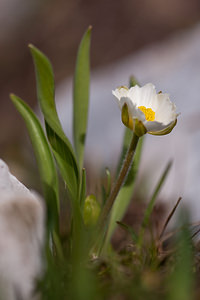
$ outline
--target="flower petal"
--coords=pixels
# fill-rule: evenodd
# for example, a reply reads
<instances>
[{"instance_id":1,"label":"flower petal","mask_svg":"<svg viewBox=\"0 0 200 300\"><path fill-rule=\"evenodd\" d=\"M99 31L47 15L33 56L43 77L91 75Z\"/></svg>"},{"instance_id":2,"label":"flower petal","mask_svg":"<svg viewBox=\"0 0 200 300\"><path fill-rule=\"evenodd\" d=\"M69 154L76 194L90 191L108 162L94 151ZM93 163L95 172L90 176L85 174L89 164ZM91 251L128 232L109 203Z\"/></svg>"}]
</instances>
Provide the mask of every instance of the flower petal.
<instances>
[{"instance_id":1,"label":"flower petal","mask_svg":"<svg viewBox=\"0 0 200 300\"><path fill-rule=\"evenodd\" d=\"M153 132L158 132L166 128L169 125L166 125L160 122L154 121L148 121L144 122L144 124L148 132L150 131Z\"/></svg>"},{"instance_id":2,"label":"flower petal","mask_svg":"<svg viewBox=\"0 0 200 300\"><path fill-rule=\"evenodd\" d=\"M128 97L129 89L125 86L121 86L114 90L112 90L112 94L120 101L121 98L124 97Z\"/></svg>"},{"instance_id":3,"label":"flower petal","mask_svg":"<svg viewBox=\"0 0 200 300\"><path fill-rule=\"evenodd\" d=\"M159 94L157 96L159 103L158 110L157 108L155 117L156 121L161 122L167 125L168 124L176 119L177 116L176 111L176 106L170 101L169 96L168 94Z\"/></svg>"},{"instance_id":4,"label":"flower petal","mask_svg":"<svg viewBox=\"0 0 200 300\"><path fill-rule=\"evenodd\" d=\"M142 121L143 123L145 120L145 116L143 112L139 109L136 106L129 97L122 97L119 102L118 104L121 110L122 110L125 104L128 106L129 115L134 119L135 118L136 118Z\"/></svg>"},{"instance_id":5,"label":"flower petal","mask_svg":"<svg viewBox=\"0 0 200 300\"><path fill-rule=\"evenodd\" d=\"M136 86L130 88L129 92L129 96L136 105L137 107L140 106L144 106L148 108L152 108L155 112L156 107L157 109L156 92L155 87L153 84L149 83L142 87Z\"/></svg>"},{"instance_id":6,"label":"flower petal","mask_svg":"<svg viewBox=\"0 0 200 300\"><path fill-rule=\"evenodd\" d=\"M169 134L176 125L177 123L177 119L176 119L173 121L169 124L168 123L168 127L167 125L163 130L157 131L153 132L155 131L148 131L149 134L156 135L161 135L159 136Z\"/></svg>"}]
</instances>

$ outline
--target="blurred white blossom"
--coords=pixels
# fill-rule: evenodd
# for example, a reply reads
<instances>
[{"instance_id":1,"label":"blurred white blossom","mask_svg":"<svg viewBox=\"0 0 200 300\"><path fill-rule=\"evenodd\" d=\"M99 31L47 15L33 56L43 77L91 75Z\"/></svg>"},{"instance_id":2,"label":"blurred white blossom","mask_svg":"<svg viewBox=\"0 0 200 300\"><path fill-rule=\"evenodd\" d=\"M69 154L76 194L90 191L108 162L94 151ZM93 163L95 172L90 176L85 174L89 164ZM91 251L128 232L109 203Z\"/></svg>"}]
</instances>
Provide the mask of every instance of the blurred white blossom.
<instances>
[{"instance_id":1,"label":"blurred white blossom","mask_svg":"<svg viewBox=\"0 0 200 300\"><path fill-rule=\"evenodd\" d=\"M36 277L41 274L42 268L41 255L44 238L44 223L45 215L44 206L41 199L35 193L31 192L10 173L6 164L0 159L0 254L0 281L1 299L8 300L22 299L26 300L35 299L32 294Z\"/></svg>"}]
</instances>

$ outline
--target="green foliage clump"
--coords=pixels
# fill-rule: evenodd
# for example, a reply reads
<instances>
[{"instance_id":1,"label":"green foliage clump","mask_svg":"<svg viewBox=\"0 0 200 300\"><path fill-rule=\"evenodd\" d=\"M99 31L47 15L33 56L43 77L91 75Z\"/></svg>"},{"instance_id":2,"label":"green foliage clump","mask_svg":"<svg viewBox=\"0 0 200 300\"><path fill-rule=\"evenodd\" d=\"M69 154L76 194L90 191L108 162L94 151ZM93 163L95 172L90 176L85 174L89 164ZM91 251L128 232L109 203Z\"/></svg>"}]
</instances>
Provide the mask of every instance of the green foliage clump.
<instances>
[{"instance_id":1,"label":"green foliage clump","mask_svg":"<svg viewBox=\"0 0 200 300\"><path fill-rule=\"evenodd\" d=\"M51 64L45 55L32 45L29 45L35 67L38 101L45 120L45 132L38 119L29 106L21 99L12 93L11 97L12 101L24 120L29 133L37 161L47 209L46 236L46 243L44 251L44 261L45 271L42 279L38 281L37 288L43 300L68 299L83 300L96 299L146 299L187 300L193 300L194 276L195 272L193 263L194 251L189 227L185 225L179 230L178 238L173 240L172 246L165 246L164 229L158 238L152 233L151 218L156 199L170 169L171 161L166 167L145 210L143 220L137 231L121 221L126 212L134 193L134 188L142 151L143 138L137 139L130 159L130 163L127 167L128 175L121 179L121 183L109 208L107 208L112 195L110 170L106 169L107 179L107 190L102 186L102 195L88 195L86 183L87 171L83 168L84 162L85 143L87 132L87 125L89 101L90 69L90 50L91 28L90 26L83 37L78 50L74 80L73 99L74 108L73 113L73 127L74 149L62 128L56 109L54 94L54 77ZM60 228L61 210L59 190L59 180L58 171L66 187L65 201L70 201L70 230L64 236ZM131 150L129 146L134 136L128 127L125 131L121 154L115 176L122 176L120 170L123 163L125 154ZM115 231L117 224L130 239L120 252L112 246L111 240ZM130 86L134 86L137 82L131 77ZM165 230L169 217L164 226ZM135 159L132 164L133 154Z\"/></svg>"}]
</instances>

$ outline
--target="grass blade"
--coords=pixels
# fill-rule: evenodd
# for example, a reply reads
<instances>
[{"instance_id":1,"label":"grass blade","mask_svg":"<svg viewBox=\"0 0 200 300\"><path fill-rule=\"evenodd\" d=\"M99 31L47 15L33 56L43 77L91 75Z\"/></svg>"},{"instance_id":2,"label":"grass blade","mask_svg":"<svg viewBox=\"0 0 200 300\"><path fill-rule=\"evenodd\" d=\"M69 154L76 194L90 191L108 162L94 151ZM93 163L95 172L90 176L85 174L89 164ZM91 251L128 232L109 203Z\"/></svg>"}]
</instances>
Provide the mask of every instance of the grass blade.
<instances>
[{"instance_id":1,"label":"grass blade","mask_svg":"<svg viewBox=\"0 0 200 300\"><path fill-rule=\"evenodd\" d=\"M58 117L54 100L54 80L53 71L50 63L46 56L35 47L33 45L29 45L31 52L34 61L35 67L37 86L37 94L41 109L43 113L45 119L48 138L52 147L59 167L64 180L68 189L70 195L73 199L77 199L78 192L79 178L79 172L77 163L73 149L68 139L65 135L62 128ZM62 157L63 153L65 155Z\"/></svg>"},{"instance_id":2,"label":"grass blade","mask_svg":"<svg viewBox=\"0 0 200 300\"><path fill-rule=\"evenodd\" d=\"M110 168L106 168L105 172L106 174L106 187L105 192L106 198L108 198L110 194L111 190L111 173L109 169Z\"/></svg>"},{"instance_id":3,"label":"grass blade","mask_svg":"<svg viewBox=\"0 0 200 300\"><path fill-rule=\"evenodd\" d=\"M74 201L78 202L78 174L75 173L73 167L74 169L74 162L73 158L70 154L69 150L66 144L63 139L61 139L55 131L46 123L46 130L48 139L52 148L53 153L56 159L59 169L64 181L65 181L70 198Z\"/></svg>"},{"instance_id":4,"label":"grass blade","mask_svg":"<svg viewBox=\"0 0 200 300\"><path fill-rule=\"evenodd\" d=\"M73 125L74 143L80 170L81 170L83 166L85 141L87 128L88 114L89 96L90 74L90 52L89 54L90 49L91 31L91 25L84 35L81 41L78 52L77 56L75 74L74 78L73 99Z\"/></svg>"},{"instance_id":5,"label":"grass blade","mask_svg":"<svg viewBox=\"0 0 200 300\"><path fill-rule=\"evenodd\" d=\"M142 223L142 226L140 234L140 243L141 243L143 238L144 232L149 223L150 217L152 213L155 203L155 202L160 191L165 181L170 170L172 165L172 161L170 161L167 165L156 187L148 205L145 211L144 216Z\"/></svg>"},{"instance_id":6,"label":"grass blade","mask_svg":"<svg viewBox=\"0 0 200 300\"><path fill-rule=\"evenodd\" d=\"M173 266L173 271L170 275L168 279L169 289L168 300L175 300L179 299L184 300L191 300L196 298L194 291L195 284L194 279L194 275L193 256L194 258L193 247L191 237L191 233L189 229L188 222L188 218L187 211L182 211L182 214L180 215L181 225L182 225L180 230L176 241L177 249L176 253L174 254L175 258L175 266Z\"/></svg>"},{"instance_id":7,"label":"grass blade","mask_svg":"<svg viewBox=\"0 0 200 300\"><path fill-rule=\"evenodd\" d=\"M167 226L175 212L179 204L182 199L180 196L179 198L172 210L168 216L162 228L161 232L159 236L159 239L157 240L161 240L161 238L162 238L165 231L167 227Z\"/></svg>"},{"instance_id":8,"label":"grass blade","mask_svg":"<svg viewBox=\"0 0 200 300\"><path fill-rule=\"evenodd\" d=\"M41 125L39 121L29 106L21 99L13 94L10 97L13 103L25 121L34 150L38 165L44 192L44 196L47 204L48 226L52 229L58 229L58 223L57 225L58 219L59 208L58 185L58 181L57 174L53 158L47 141Z\"/></svg>"},{"instance_id":9,"label":"grass blade","mask_svg":"<svg viewBox=\"0 0 200 300\"><path fill-rule=\"evenodd\" d=\"M133 241L133 242L137 242L138 238L137 234L135 232L132 227L126 224L119 221L117 221L117 223L121 228L129 233Z\"/></svg>"},{"instance_id":10,"label":"grass blade","mask_svg":"<svg viewBox=\"0 0 200 300\"><path fill-rule=\"evenodd\" d=\"M86 196L86 172L84 168L82 170L81 182L80 197L80 203L81 209L83 209L84 203Z\"/></svg>"}]
</instances>

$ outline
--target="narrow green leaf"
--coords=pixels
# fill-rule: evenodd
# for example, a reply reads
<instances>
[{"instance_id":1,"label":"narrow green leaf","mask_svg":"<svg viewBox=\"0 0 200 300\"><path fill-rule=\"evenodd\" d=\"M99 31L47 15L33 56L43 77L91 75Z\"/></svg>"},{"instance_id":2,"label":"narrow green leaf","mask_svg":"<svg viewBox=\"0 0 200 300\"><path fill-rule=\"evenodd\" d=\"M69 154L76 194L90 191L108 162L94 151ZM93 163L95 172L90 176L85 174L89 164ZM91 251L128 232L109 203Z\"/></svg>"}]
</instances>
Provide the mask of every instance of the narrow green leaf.
<instances>
[{"instance_id":1,"label":"narrow green leaf","mask_svg":"<svg viewBox=\"0 0 200 300\"><path fill-rule=\"evenodd\" d=\"M132 227L126 224L119 221L117 223L121 228L129 233L133 241L133 242L137 242L138 238L137 234L135 232Z\"/></svg>"},{"instance_id":2,"label":"narrow green leaf","mask_svg":"<svg viewBox=\"0 0 200 300\"><path fill-rule=\"evenodd\" d=\"M130 77L129 82L129 86L132 87L136 85L140 86L140 85L135 77L133 75L131 76Z\"/></svg>"},{"instance_id":3,"label":"narrow green leaf","mask_svg":"<svg viewBox=\"0 0 200 300\"><path fill-rule=\"evenodd\" d=\"M23 118L27 127L29 134L34 150L37 161L44 192L44 196L47 204L48 219L49 223L48 225L51 226L51 229L55 228L54 226L58 227L58 216L59 208L58 185L58 181L57 174L53 158L47 141L41 125L39 121L29 106L21 99L11 93L10 97L13 103Z\"/></svg>"},{"instance_id":4,"label":"narrow green leaf","mask_svg":"<svg viewBox=\"0 0 200 300\"><path fill-rule=\"evenodd\" d=\"M60 172L66 184L69 195L72 200L78 202L78 173L77 175L74 169L75 166L73 158L64 140L60 138L56 132L49 126L47 122L46 123L46 128L47 136L53 151L53 153L55 157L59 167Z\"/></svg>"},{"instance_id":5,"label":"narrow green leaf","mask_svg":"<svg viewBox=\"0 0 200 300\"><path fill-rule=\"evenodd\" d=\"M69 157L69 153L65 143L64 142L56 133L57 132L53 131L51 127L46 123L46 127L47 135L57 162L62 176L65 181L66 182L68 178L68 181L67 190L70 196L72 201L71 203L72 207L73 225L73 232L72 234L73 238L72 244L73 242L73 249L79 247L80 247L81 239L84 230L83 225L83 218L82 218L80 205L79 198L79 187L77 186L75 181L71 181L69 180L70 174L69 170L73 167L73 162L71 159L71 164L70 168L68 166L66 162L70 163Z\"/></svg>"},{"instance_id":6,"label":"narrow green leaf","mask_svg":"<svg viewBox=\"0 0 200 300\"><path fill-rule=\"evenodd\" d=\"M110 168L106 168L105 172L106 170L106 197L109 197L111 190L111 173L109 169Z\"/></svg>"},{"instance_id":7,"label":"narrow green leaf","mask_svg":"<svg viewBox=\"0 0 200 300\"><path fill-rule=\"evenodd\" d=\"M90 74L90 49L91 31L92 27L90 26L85 33L82 39L79 47L77 56L75 74L74 78L73 97L73 125L74 143L78 161L80 169L81 170L83 166L84 154L84 150L87 128L88 116L89 96Z\"/></svg>"},{"instance_id":8,"label":"narrow green leaf","mask_svg":"<svg viewBox=\"0 0 200 300\"><path fill-rule=\"evenodd\" d=\"M142 245L143 241L144 234L147 227L149 223L150 217L152 213L157 197L165 181L170 170L172 163L172 161L170 161L167 165L164 171L157 184L152 196L148 205L144 213L144 217L142 223L139 235L139 239L138 242L140 246Z\"/></svg>"},{"instance_id":9,"label":"narrow green leaf","mask_svg":"<svg viewBox=\"0 0 200 300\"><path fill-rule=\"evenodd\" d=\"M159 180L158 184L157 184L153 194L147 207L144 214L144 218L142 223L142 227L145 228L146 228L149 223L149 220L153 210L155 203L155 202L160 191L165 181L170 170L172 165L172 161L170 161L167 165L162 175Z\"/></svg>"},{"instance_id":10,"label":"narrow green leaf","mask_svg":"<svg viewBox=\"0 0 200 300\"><path fill-rule=\"evenodd\" d=\"M193 267L194 263L193 259L194 255L193 247L191 237L191 233L188 226L189 223L188 212L183 210L179 217L179 227L181 224L181 229L178 233L176 243L177 249L173 256L175 260L175 263L173 267L173 271L168 277L168 295L167 300L175 300L179 299L184 300L189 300L196 299L195 294L195 280L194 271Z\"/></svg>"},{"instance_id":11,"label":"narrow green leaf","mask_svg":"<svg viewBox=\"0 0 200 300\"><path fill-rule=\"evenodd\" d=\"M58 117L54 100L54 79L52 67L49 61L46 56L35 47L33 45L29 45L34 62L35 66L36 77L37 85L37 94L41 109L43 113L45 119L47 131L48 138L50 142L54 152L58 165L71 197L76 200L78 194L79 174L78 167L73 149L68 139L65 135L62 128Z\"/></svg>"},{"instance_id":12,"label":"narrow green leaf","mask_svg":"<svg viewBox=\"0 0 200 300\"><path fill-rule=\"evenodd\" d=\"M86 172L84 168L82 170L81 182L80 197L80 202L81 208L83 208L85 199L86 197Z\"/></svg>"},{"instance_id":13,"label":"narrow green leaf","mask_svg":"<svg viewBox=\"0 0 200 300\"><path fill-rule=\"evenodd\" d=\"M111 190L111 173L109 169L109 168L106 167L105 172L106 177L105 178L105 184L102 184L101 191L102 196L101 199L102 197L101 205L104 206L110 194Z\"/></svg>"},{"instance_id":14,"label":"narrow green leaf","mask_svg":"<svg viewBox=\"0 0 200 300\"><path fill-rule=\"evenodd\" d=\"M63 262L64 262L65 257L64 256L62 245L60 239L60 238L54 230L52 237L53 236L54 245L56 253L56 254L62 263Z\"/></svg>"}]
</instances>

